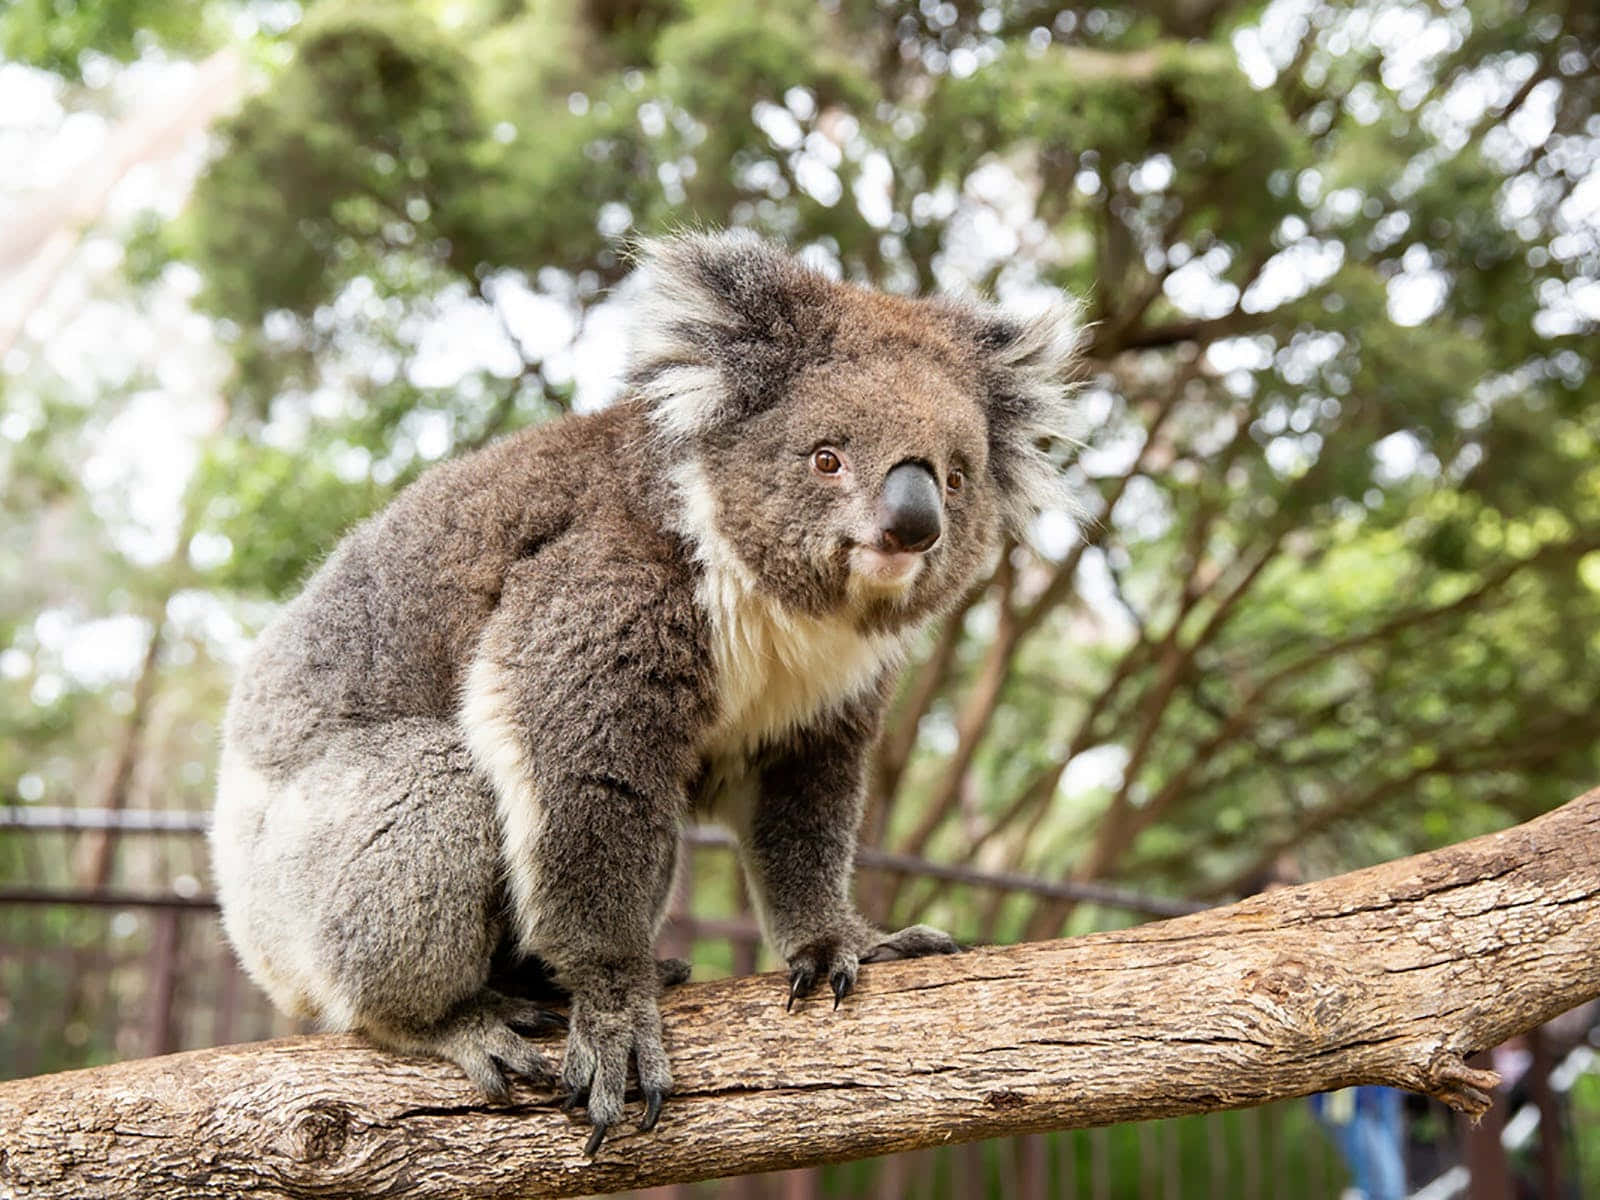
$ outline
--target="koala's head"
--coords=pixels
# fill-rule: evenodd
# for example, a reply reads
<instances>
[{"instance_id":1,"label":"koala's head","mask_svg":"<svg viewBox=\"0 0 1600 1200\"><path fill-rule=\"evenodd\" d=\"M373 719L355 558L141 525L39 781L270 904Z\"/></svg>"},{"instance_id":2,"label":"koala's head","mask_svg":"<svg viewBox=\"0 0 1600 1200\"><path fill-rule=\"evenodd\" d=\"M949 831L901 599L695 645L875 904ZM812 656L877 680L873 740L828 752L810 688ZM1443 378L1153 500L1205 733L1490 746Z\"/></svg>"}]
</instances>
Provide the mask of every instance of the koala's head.
<instances>
[{"instance_id":1,"label":"koala's head","mask_svg":"<svg viewBox=\"0 0 1600 1200\"><path fill-rule=\"evenodd\" d=\"M1063 433L1069 413L1061 377L1079 340L1072 308L1064 304L1030 319L977 303L942 298L914 300L836 282L749 234L687 235L646 245L648 281L635 321L631 380L649 406L655 453L663 456L683 507L677 522L705 560L733 565L789 608L814 615L845 613L864 627L897 627L954 602L989 560L1007 529L1020 534L1039 508L1063 504L1059 472L1040 443Z\"/></svg>"}]
</instances>

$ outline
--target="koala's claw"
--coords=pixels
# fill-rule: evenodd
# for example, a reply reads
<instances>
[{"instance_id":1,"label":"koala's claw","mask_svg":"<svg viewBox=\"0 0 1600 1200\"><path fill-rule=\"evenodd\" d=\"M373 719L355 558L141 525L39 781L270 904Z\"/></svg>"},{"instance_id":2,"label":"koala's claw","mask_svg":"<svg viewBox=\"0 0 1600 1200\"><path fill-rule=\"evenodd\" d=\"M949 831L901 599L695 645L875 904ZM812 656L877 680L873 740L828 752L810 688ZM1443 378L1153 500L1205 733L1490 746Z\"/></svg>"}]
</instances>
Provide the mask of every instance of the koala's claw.
<instances>
[{"instance_id":1,"label":"koala's claw","mask_svg":"<svg viewBox=\"0 0 1600 1200\"><path fill-rule=\"evenodd\" d=\"M650 1132L656 1127L662 1110L666 1094L662 1089L646 1088L643 1092L646 1104L646 1112L638 1127L640 1132Z\"/></svg>"},{"instance_id":2,"label":"koala's claw","mask_svg":"<svg viewBox=\"0 0 1600 1200\"><path fill-rule=\"evenodd\" d=\"M814 973L806 967L795 967L790 974L790 985L786 1007L786 1011L792 1011L796 999L805 995L810 991L815 981Z\"/></svg>"},{"instance_id":3,"label":"koala's claw","mask_svg":"<svg viewBox=\"0 0 1600 1200\"><path fill-rule=\"evenodd\" d=\"M837 1011L842 1001L852 990L854 981L853 976L843 971L835 971L830 980L831 987L834 997L833 1010Z\"/></svg>"},{"instance_id":4,"label":"koala's claw","mask_svg":"<svg viewBox=\"0 0 1600 1200\"><path fill-rule=\"evenodd\" d=\"M607 1123L596 1121L583 1151L585 1157L592 1159L598 1151L610 1127Z\"/></svg>"}]
</instances>

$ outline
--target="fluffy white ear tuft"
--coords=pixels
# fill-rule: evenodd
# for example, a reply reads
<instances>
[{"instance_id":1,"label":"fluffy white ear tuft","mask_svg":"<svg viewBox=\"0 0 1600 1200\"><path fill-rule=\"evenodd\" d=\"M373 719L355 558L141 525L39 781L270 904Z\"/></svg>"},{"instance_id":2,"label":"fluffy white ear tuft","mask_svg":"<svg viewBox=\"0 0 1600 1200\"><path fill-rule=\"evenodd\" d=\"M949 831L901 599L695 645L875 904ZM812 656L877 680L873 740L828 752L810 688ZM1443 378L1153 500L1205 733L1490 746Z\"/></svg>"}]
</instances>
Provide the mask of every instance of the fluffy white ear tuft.
<instances>
[{"instance_id":1,"label":"fluffy white ear tuft","mask_svg":"<svg viewBox=\"0 0 1600 1200\"><path fill-rule=\"evenodd\" d=\"M671 440L681 440L713 423L726 398L721 369L706 335L733 328L737 319L714 290L703 264L707 258L754 240L737 234L688 235L651 240L640 246L640 260L648 279L635 305L631 325L630 379L648 400L656 426Z\"/></svg>"},{"instance_id":2,"label":"fluffy white ear tuft","mask_svg":"<svg viewBox=\"0 0 1600 1200\"><path fill-rule=\"evenodd\" d=\"M771 400L807 329L806 308L815 306L827 283L824 278L747 230L711 234L684 234L643 243L640 254L647 280L632 320L631 383L648 399L656 428L671 440L686 440L734 413Z\"/></svg>"},{"instance_id":3,"label":"fluffy white ear tuft","mask_svg":"<svg viewBox=\"0 0 1600 1200\"><path fill-rule=\"evenodd\" d=\"M989 410L991 453L996 478L1002 491L1007 524L1017 536L1025 536L1036 514L1053 508L1076 515L1079 510L1049 449L1050 443L1075 444L1076 410L1067 380L1084 343L1079 304L1060 296L1039 313L1024 316L993 307L980 313L979 343L987 361L990 385Z\"/></svg>"}]
</instances>

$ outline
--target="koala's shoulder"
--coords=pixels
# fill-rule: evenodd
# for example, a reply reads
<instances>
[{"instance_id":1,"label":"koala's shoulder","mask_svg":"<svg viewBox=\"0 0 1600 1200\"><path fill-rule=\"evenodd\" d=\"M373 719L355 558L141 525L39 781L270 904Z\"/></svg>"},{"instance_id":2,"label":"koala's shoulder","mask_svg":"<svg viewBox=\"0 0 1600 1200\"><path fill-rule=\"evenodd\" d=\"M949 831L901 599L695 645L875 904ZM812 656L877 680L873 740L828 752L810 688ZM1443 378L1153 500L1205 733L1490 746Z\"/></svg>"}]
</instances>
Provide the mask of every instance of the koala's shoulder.
<instances>
[{"instance_id":1,"label":"koala's shoulder","mask_svg":"<svg viewBox=\"0 0 1600 1200\"><path fill-rule=\"evenodd\" d=\"M648 475L645 416L637 404L622 404L591 414L569 416L503 437L479 450L432 468L397 497L381 516L386 536L420 535L424 541L463 535L479 540L479 549L488 556L525 554L530 547L573 525L607 523L626 511Z\"/></svg>"}]
</instances>

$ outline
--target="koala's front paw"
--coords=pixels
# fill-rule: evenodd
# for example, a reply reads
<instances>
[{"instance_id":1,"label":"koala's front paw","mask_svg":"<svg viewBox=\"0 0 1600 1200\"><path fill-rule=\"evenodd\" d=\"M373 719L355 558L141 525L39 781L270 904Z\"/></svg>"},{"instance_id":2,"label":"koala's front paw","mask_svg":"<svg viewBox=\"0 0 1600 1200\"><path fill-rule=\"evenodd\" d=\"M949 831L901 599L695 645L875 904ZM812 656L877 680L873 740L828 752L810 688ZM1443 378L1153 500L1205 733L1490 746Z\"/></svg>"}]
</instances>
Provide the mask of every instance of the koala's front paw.
<instances>
[{"instance_id":1,"label":"koala's front paw","mask_svg":"<svg viewBox=\"0 0 1600 1200\"><path fill-rule=\"evenodd\" d=\"M692 968L688 960L677 958L667 958L656 961L657 976L661 987L665 989L683 984L690 979Z\"/></svg>"},{"instance_id":2,"label":"koala's front paw","mask_svg":"<svg viewBox=\"0 0 1600 1200\"><path fill-rule=\"evenodd\" d=\"M816 938L788 957L790 970L787 1008L792 1009L796 999L808 995L822 978L828 978L833 994L835 1011L854 987L859 964L960 952L963 948L945 932L926 925L916 925L887 936L863 924L855 928Z\"/></svg>"},{"instance_id":3,"label":"koala's front paw","mask_svg":"<svg viewBox=\"0 0 1600 1200\"><path fill-rule=\"evenodd\" d=\"M861 956L861 962L868 963L961 952L964 948L945 932L933 927L921 924L908 927L881 939Z\"/></svg>"},{"instance_id":4,"label":"koala's front paw","mask_svg":"<svg viewBox=\"0 0 1600 1200\"><path fill-rule=\"evenodd\" d=\"M789 956L789 993L786 1009L792 1010L796 999L808 995L820 980L826 978L834 994L834 1010L854 986L860 959L856 947L858 940L852 933L827 934L808 943Z\"/></svg>"},{"instance_id":5,"label":"koala's front paw","mask_svg":"<svg viewBox=\"0 0 1600 1200\"><path fill-rule=\"evenodd\" d=\"M567 1044L560 1075L568 1094L567 1109L585 1105L593 1128L583 1153L590 1158L597 1153L609 1129L621 1120L630 1057L635 1063L646 1110L638 1128L645 1133L654 1128L673 1083L662 1043L660 1019L656 1001L656 970L652 963L648 975L638 979L604 980L597 986L574 988Z\"/></svg>"}]
</instances>

